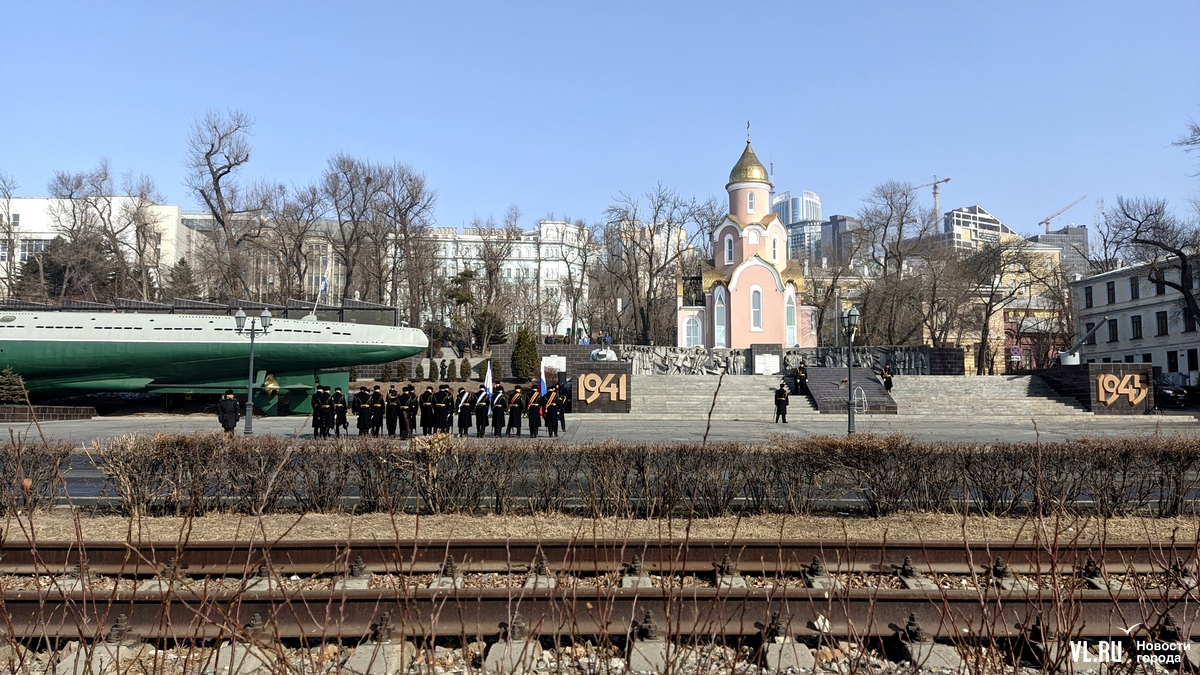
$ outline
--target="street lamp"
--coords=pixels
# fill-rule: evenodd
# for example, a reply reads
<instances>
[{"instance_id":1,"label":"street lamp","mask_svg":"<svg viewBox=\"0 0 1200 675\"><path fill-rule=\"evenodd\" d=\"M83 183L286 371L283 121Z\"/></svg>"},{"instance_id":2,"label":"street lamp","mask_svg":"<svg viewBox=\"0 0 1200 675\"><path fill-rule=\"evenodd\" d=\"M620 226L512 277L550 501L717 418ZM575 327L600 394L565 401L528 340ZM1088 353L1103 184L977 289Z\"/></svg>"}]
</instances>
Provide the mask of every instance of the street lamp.
<instances>
[{"instance_id":1,"label":"street lamp","mask_svg":"<svg viewBox=\"0 0 1200 675\"><path fill-rule=\"evenodd\" d=\"M852 345L854 337L860 318L860 313L857 307L852 306L850 310L844 313L841 319L842 327L847 337L848 397L848 427L847 431L848 435L855 434L855 410L853 376L853 358Z\"/></svg>"},{"instance_id":2,"label":"street lamp","mask_svg":"<svg viewBox=\"0 0 1200 675\"><path fill-rule=\"evenodd\" d=\"M250 436L253 432L252 428L253 418L253 387L255 378L254 361L254 347L256 335L265 335L272 321L272 316L266 308L259 317L250 317L250 327L246 327L247 315L240 307L235 315L236 332L240 335L248 335L250 340L249 371L247 388L246 419L244 434ZM255 325L261 320L261 326Z\"/></svg>"}]
</instances>

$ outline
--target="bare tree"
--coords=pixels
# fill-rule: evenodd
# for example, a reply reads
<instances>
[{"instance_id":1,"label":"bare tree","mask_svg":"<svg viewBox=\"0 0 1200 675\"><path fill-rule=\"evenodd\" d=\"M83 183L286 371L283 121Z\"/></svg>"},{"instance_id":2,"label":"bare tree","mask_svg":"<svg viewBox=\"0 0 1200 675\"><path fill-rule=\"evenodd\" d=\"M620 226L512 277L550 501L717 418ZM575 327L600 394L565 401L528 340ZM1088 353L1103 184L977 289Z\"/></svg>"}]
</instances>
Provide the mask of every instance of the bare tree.
<instances>
[{"instance_id":1,"label":"bare tree","mask_svg":"<svg viewBox=\"0 0 1200 675\"><path fill-rule=\"evenodd\" d=\"M138 288L141 300L148 301L156 298L156 291L163 283L163 263L160 256L163 231L163 217L155 207L164 201L153 179L144 175L135 176L131 171L123 177L122 183L125 196L121 203L118 217L121 223L120 229L123 236L116 240L129 251L130 258L129 273L131 283Z\"/></svg>"},{"instance_id":2,"label":"bare tree","mask_svg":"<svg viewBox=\"0 0 1200 675\"><path fill-rule=\"evenodd\" d=\"M689 249L703 226L704 205L694 199L686 199L661 184L639 198L622 193L607 210L603 241L604 253L602 264L609 279L617 287L621 299L627 301L638 341L644 344L654 341L660 344L673 344L675 328L673 319L676 281L685 252Z\"/></svg>"},{"instance_id":3,"label":"bare tree","mask_svg":"<svg viewBox=\"0 0 1200 675\"><path fill-rule=\"evenodd\" d=\"M253 121L242 111L233 110L226 113L211 111L194 121L188 140L187 167L189 172L186 181L188 187L206 206L213 219L213 227L206 232L209 246L201 261L217 283L216 296L226 299L249 296L249 257L250 245L261 236L265 223L259 213L259 203L239 183L239 174L252 155L248 137Z\"/></svg>"},{"instance_id":4,"label":"bare tree","mask_svg":"<svg viewBox=\"0 0 1200 675\"><path fill-rule=\"evenodd\" d=\"M910 261L917 253L939 245L935 214L922 210L918 203L913 186L906 182L888 181L875 187L858 213L862 225L861 236L865 238L865 254L871 265L871 280L863 286L862 299L864 320L860 333L864 341L880 344L901 345L921 340L925 313L921 296L923 286Z\"/></svg>"},{"instance_id":5,"label":"bare tree","mask_svg":"<svg viewBox=\"0 0 1200 675\"><path fill-rule=\"evenodd\" d=\"M372 228L376 223L378 200L387 191L388 173L380 166L339 152L330 159L322 180L322 190L335 220L334 226L328 234L334 256L343 266L345 277L342 293L343 299L353 297L355 292L364 290L356 277L368 245L372 238Z\"/></svg>"},{"instance_id":6,"label":"bare tree","mask_svg":"<svg viewBox=\"0 0 1200 675\"><path fill-rule=\"evenodd\" d=\"M278 276L278 295L274 300L282 302L289 298L303 298L307 300L306 283L310 265L309 247L321 234L319 226L327 211L327 205L320 191L313 185L288 188L282 184L264 192L266 198L264 215L272 226L264 230L261 246L272 260Z\"/></svg>"},{"instance_id":7,"label":"bare tree","mask_svg":"<svg viewBox=\"0 0 1200 675\"><path fill-rule=\"evenodd\" d=\"M560 235L553 244L557 249L555 258L564 262L565 274L559 280L559 292L567 304L571 323L570 332L573 339L578 337L580 319L585 319L584 330L590 332L590 326L586 321L584 306L588 298L588 282L592 265L599 250L599 244L595 238L594 230L584 220L575 220L571 227L560 228ZM565 222L571 222L569 218Z\"/></svg>"},{"instance_id":8,"label":"bare tree","mask_svg":"<svg viewBox=\"0 0 1200 675\"><path fill-rule=\"evenodd\" d=\"M1180 292L1184 310L1194 317L1200 317L1200 307L1197 303L1196 290L1196 267L1194 257L1200 249L1200 222L1180 218L1171 212L1164 199L1118 197L1116 206L1107 211L1106 225L1113 230L1117 239L1122 242L1132 261L1147 264L1147 278L1151 283L1160 284Z\"/></svg>"},{"instance_id":9,"label":"bare tree","mask_svg":"<svg viewBox=\"0 0 1200 675\"><path fill-rule=\"evenodd\" d=\"M13 220L12 202L20 186L15 178L0 168L0 243L4 248L4 254L0 259L0 263L4 279L4 288L6 297L12 297L18 275L17 258L18 236L18 226Z\"/></svg>"},{"instance_id":10,"label":"bare tree","mask_svg":"<svg viewBox=\"0 0 1200 675\"><path fill-rule=\"evenodd\" d=\"M1030 295L1032 284L1031 271L1036 264L1025 240L1015 240L988 245L964 260L964 266L971 273L978 298L974 306L974 324L978 329L979 341L976 356L976 375L995 374L995 353L992 347L992 325L997 316L1017 298Z\"/></svg>"},{"instance_id":11,"label":"bare tree","mask_svg":"<svg viewBox=\"0 0 1200 675\"><path fill-rule=\"evenodd\" d=\"M385 188L378 197L378 227L371 229L375 255L372 264L380 290L387 294L380 300L399 304L399 298L407 297L414 314L419 314L422 309L420 299L428 296L432 280L436 274L434 243L428 235L433 221L433 213L437 199L437 192L428 186L425 176L404 163L396 163L387 168L388 178ZM415 323L415 315L411 319Z\"/></svg>"}]
</instances>

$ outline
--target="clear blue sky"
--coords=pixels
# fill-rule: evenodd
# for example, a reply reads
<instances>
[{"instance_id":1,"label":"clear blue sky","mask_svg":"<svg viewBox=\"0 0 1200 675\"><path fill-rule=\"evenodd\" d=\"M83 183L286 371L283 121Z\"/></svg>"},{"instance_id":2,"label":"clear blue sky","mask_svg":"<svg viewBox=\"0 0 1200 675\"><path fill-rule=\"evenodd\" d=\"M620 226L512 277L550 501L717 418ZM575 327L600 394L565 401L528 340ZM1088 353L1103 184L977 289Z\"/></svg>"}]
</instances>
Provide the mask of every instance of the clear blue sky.
<instances>
[{"instance_id":1,"label":"clear blue sky","mask_svg":"<svg viewBox=\"0 0 1200 675\"><path fill-rule=\"evenodd\" d=\"M256 119L246 177L298 184L317 178L333 152L414 165L439 192L437 224L460 227L474 216L501 215L511 202L523 209L525 226L548 214L598 221L617 193L643 193L660 182L686 195L723 197L726 177L742 148L748 118L759 157L774 164L777 190L814 190L822 196L825 214L854 213L873 184L892 179L926 182L934 174L954 178L942 193L942 210L979 203L1020 232L1034 232L1040 219L1085 194L1090 197L1055 223L1092 223L1096 199L1142 194L1169 198L1181 210L1200 193L1200 162L1170 145L1200 113L1200 2L1082 2L559 2L545 3L363 2L11 2L4 8L0 166L18 179L23 196L42 196L54 170L85 170L107 155L117 170L152 174L169 202L196 207L183 186L185 142L191 120L207 108L241 108Z\"/></svg>"}]
</instances>

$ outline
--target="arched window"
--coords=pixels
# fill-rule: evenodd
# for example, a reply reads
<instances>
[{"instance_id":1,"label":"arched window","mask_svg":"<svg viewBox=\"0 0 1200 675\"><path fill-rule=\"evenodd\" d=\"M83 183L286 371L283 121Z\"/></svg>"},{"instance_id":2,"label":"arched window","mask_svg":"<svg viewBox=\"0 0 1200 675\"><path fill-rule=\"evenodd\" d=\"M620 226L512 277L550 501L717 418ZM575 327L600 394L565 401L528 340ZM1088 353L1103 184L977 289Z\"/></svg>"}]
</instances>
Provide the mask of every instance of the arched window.
<instances>
[{"instance_id":1,"label":"arched window","mask_svg":"<svg viewBox=\"0 0 1200 675\"><path fill-rule=\"evenodd\" d=\"M793 295L788 295L786 302L786 344L790 346L797 346L796 331L797 322L796 317L796 304Z\"/></svg>"},{"instance_id":2,"label":"arched window","mask_svg":"<svg viewBox=\"0 0 1200 675\"><path fill-rule=\"evenodd\" d=\"M687 318L685 325L685 346L690 347L703 346L700 334L700 322L695 316Z\"/></svg>"},{"instance_id":3,"label":"arched window","mask_svg":"<svg viewBox=\"0 0 1200 675\"><path fill-rule=\"evenodd\" d=\"M747 213L754 213L755 209L755 195L752 191L747 194Z\"/></svg>"},{"instance_id":4,"label":"arched window","mask_svg":"<svg viewBox=\"0 0 1200 675\"><path fill-rule=\"evenodd\" d=\"M778 262L779 257L778 254L778 238L774 236L772 238L772 261Z\"/></svg>"},{"instance_id":5,"label":"arched window","mask_svg":"<svg viewBox=\"0 0 1200 675\"><path fill-rule=\"evenodd\" d=\"M727 313L727 307L724 289L719 286L715 291L715 307L714 318L715 322L714 331L714 347L719 348L727 347L726 335Z\"/></svg>"},{"instance_id":6,"label":"arched window","mask_svg":"<svg viewBox=\"0 0 1200 675\"><path fill-rule=\"evenodd\" d=\"M752 331L762 331L762 291L760 287L756 285L751 287L750 300L750 327Z\"/></svg>"},{"instance_id":7,"label":"arched window","mask_svg":"<svg viewBox=\"0 0 1200 675\"><path fill-rule=\"evenodd\" d=\"M726 235L724 242L725 264L733 264L734 260L734 241L732 235Z\"/></svg>"},{"instance_id":8,"label":"arched window","mask_svg":"<svg viewBox=\"0 0 1200 675\"><path fill-rule=\"evenodd\" d=\"M752 228L750 229L748 235L750 245L758 245L760 240L759 236L758 231Z\"/></svg>"}]
</instances>

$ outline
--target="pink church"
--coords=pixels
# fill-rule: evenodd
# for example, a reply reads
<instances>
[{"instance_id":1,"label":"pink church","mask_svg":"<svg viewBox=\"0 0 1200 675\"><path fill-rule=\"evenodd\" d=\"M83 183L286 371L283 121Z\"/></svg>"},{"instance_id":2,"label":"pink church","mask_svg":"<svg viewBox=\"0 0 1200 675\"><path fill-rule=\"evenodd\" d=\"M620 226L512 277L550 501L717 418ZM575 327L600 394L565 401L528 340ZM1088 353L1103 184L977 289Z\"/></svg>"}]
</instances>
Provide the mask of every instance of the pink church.
<instances>
[{"instance_id":1,"label":"pink church","mask_svg":"<svg viewBox=\"0 0 1200 675\"><path fill-rule=\"evenodd\" d=\"M726 187L729 197L729 211L713 235L714 260L702 265L703 306L685 306L681 287L679 295L677 324L678 346L743 349L755 344L778 344L785 348L818 346L812 320L815 308L801 304L804 280L797 261L789 261L787 230L776 215L770 212L771 183L766 169L756 156L748 139L745 149L730 173Z\"/></svg>"}]
</instances>

